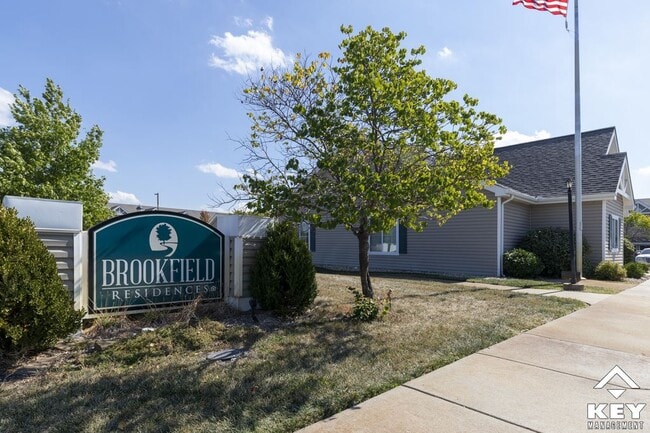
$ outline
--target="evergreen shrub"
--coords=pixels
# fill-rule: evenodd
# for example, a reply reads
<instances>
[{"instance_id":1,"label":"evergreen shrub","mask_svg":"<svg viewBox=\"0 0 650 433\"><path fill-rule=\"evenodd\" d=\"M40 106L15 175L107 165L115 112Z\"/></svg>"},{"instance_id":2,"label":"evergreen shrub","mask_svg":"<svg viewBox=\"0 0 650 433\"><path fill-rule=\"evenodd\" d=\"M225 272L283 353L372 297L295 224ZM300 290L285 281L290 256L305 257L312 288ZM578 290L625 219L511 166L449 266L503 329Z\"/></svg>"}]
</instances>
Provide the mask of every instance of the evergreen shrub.
<instances>
[{"instance_id":1,"label":"evergreen shrub","mask_svg":"<svg viewBox=\"0 0 650 433\"><path fill-rule=\"evenodd\" d=\"M516 278L536 278L540 275L544 268L544 266L539 258L532 252L517 248L505 252L503 256L503 271L506 276Z\"/></svg>"},{"instance_id":2,"label":"evergreen shrub","mask_svg":"<svg viewBox=\"0 0 650 433\"><path fill-rule=\"evenodd\" d=\"M61 338L79 329L83 313L74 310L72 301L58 274L55 260L39 238L31 221L19 218L15 210L0 207L0 350L12 352L22 352L46 348Z\"/></svg>"},{"instance_id":3,"label":"evergreen shrub","mask_svg":"<svg viewBox=\"0 0 650 433\"><path fill-rule=\"evenodd\" d=\"M251 274L251 289L253 297L258 301L263 309L274 311L281 316L294 316L303 313L313 302L317 293L315 270L308 247L305 242L300 239L295 225L289 222L281 222L272 224L268 229L266 238L256 257L256 261Z\"/></svg>"},{"instance_id":4,"label":"evergreen shrub","mask_svg":"<svg viewBox=\"0 0 650 433\"><path fill-rule=\"evenodd\" d=\"M648 270L647 264L634 262L630 262L625 264L625 269L627 273L627 277L632 278L636 278L636 279L644 277Z\"/></svg>"},{"instance_id":5,"label":"evergreen shrub","mask_svg":"<svg viewBox=\"0 0 650 433\"><path fill-rule=\"evenodd\" d=\"M526 234L517 247L534 253L541 261L544 266L541 275L548 277L557 278L561 277L562 270L570 270L570 246L568 230L556 227L544 227L546 228L533 229ZM583 258L589 254L590 250L588 243L583 236Z\"/></svg>"}]
</instances>

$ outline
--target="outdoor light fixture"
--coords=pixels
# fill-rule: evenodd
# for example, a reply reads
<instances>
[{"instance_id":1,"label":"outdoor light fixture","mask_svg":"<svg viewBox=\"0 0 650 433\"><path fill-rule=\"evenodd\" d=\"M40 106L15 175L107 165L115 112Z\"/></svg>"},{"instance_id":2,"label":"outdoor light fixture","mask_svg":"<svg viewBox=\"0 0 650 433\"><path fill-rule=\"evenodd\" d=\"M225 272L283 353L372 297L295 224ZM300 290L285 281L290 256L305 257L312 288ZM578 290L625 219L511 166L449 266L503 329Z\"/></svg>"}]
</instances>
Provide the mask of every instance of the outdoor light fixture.
<instances>
[{"instance_id":1,"label":"outdoor light fixture","mask_svg":"<svg viewBox=\"0 0 650 433\"><path fill-rule=\"evenodd\" d=\"M575 242L574 240L573 227L572 202L572 194L573 180L574 179L570 178L566 180L568 203L569 227L569 247L571 267L571 284L577 284L576 267Z\"/></svg>"},{"instance_id":2,"label":"outdoor light fixture","mask_svg":"<svg viewBox=\"0 0 650 433\"><path fill-rule=\"evenodd\" d=\"M566 180L566 186L568 190L571 190L573 186L573 180L570 178Z\"/></svg>"}]
</instances>

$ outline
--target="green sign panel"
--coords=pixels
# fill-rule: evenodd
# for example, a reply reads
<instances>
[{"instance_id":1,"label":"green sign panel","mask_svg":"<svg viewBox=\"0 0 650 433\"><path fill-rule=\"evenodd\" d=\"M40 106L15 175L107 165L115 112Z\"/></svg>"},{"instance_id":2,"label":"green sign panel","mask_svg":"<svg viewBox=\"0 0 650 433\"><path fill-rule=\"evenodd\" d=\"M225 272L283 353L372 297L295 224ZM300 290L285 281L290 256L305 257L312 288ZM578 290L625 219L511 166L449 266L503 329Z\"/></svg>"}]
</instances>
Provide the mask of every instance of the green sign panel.
<instances>
[{"instance_id":1,"label":"green sign panel","mask_svg":"<svg viewBox=\"0 0 650 433\"><path fill-rule=\"evenodd\" d=\"M221 299L223 287L223 264L224 236L213 227L197 219L180 214L160 211L152 211L126 215L109 220L89 230L90 250L90 306L93 311L112 309L139 309L160 305L166 306L192 301L199 296L203 299Z\"/></svg>"}]
</instances>

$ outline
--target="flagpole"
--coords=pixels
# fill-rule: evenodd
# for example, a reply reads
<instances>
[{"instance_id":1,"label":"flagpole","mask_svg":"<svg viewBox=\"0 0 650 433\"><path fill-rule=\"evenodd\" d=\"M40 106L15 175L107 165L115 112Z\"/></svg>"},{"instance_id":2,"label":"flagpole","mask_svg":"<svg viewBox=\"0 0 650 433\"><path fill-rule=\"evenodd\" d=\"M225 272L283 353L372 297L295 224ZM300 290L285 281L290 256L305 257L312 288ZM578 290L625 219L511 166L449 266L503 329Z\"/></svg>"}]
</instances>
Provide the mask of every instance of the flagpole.
<instances>
[{"instance_id":1,"label":"flagpole","mask_svg":"<svg viewBox=\"0 0 650 433\"><path fill-rule=\"evenodd\" d=\"M579 276L583 277L583 259L582 254L583 250L582 231L583 233L582 198L582 156L581 133L580 83L580 69L579 46L579 17L578 0L574 0L575 38L574 47L574 68L575 90L575 137L574 141L575 163L575 174L576 208L576 270Z\"/></svg>"}]
</instances>

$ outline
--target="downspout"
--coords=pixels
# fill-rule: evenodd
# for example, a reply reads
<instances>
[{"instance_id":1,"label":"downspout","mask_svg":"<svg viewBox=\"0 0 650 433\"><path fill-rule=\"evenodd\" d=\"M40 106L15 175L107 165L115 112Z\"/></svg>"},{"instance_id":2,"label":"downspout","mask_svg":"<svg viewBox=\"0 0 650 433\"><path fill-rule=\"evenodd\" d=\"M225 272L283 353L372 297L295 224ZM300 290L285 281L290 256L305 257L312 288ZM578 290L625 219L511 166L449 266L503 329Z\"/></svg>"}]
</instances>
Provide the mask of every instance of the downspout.
<instances>
[{"instance_id":1,"label":"downspout","mask_svg":"<svg viewBox=\"0 0 650 433\"><path fill-rule=\"evenodd\" d=\"M506 204L511 201L515 198L512 194L508 199L502 202L502 197L497 197L497 266L497 276L503 276L503 264L504 242L505 231L504 228L505 217L504 213Z\"/></svg>"}]
</instances>

